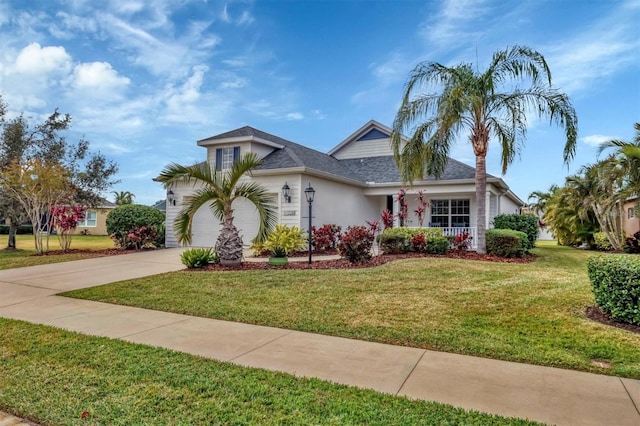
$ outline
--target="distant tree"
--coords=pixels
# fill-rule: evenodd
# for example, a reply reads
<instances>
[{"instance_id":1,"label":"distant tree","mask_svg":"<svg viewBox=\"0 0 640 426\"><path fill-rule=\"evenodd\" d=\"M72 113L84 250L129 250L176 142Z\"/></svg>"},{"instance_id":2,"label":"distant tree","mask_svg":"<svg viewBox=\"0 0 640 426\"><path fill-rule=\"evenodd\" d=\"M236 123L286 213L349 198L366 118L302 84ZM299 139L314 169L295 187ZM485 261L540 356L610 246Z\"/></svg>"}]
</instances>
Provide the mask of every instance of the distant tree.
<instances>
[{"instance_id":1,"label":"distant tree","mask_svg":"<svg viewBox=\"0 0 640 426\"><path fill-rule=\"evenodd\" d=\"M70 186L69 171L59 163L48 164L40 159L33 159L23 163L15 162L0 170L0 183L8 195L17 201L24 210L32 225L36 253L42 253L48 246L49 225L51 221L50 208L55 205L69 203ZM43 234L46 234L46 247L43 243Z\"/></svg>"},{"instance_id":2,"label":"distant tree","mask_svg":"<svg viewBox=\"0 0 640 426\"><path fill-rule=\"evenodd\" d=\"M434 62L419 63L413 70L406 84L401 104L393 124L392 145L403 181L408 182L423 178L425 172L438 177L444 172L451 146L461 134L468 134L476 159L475 175L478 239L478 252L485 252L486 204L486 157L491 137L497 139L502 152L502 172L505 173L515 157L526 135L528 111L547 118L565 128L566 140L563 159L567 162L574 156L577 134L577 117L568 97L551 86L551 72L544 58L540 53L523 46L515 46L496 52L488 68L482 72L475 71L471 64L461 64L451 67ZM415 93L422 88L435 89L432 93ZM412 131L411 137L406 141L401 134L406 131Z\"/></svg>"},{"instance_id":3,"label":"distant tree","mask_svg":"<svg viewBox=\"0 0 640 426\"><path fill-rule=\"evenodd\" d=\"M174 222L179 242L191 243L193 218L200 207L208 205L215 216L221 221L222 227L216 245L221 261L229 263L240 263L242 258L243 243L239 233L233 222L233 201L239 198L244 198L252 202L256 208L260 217L259 232L254 241L263 242L269 231L275 226L276 218L274 207L265 188L256 182L240 182L243 176L261 164L254 152L244 155L232 165L231 169L224 172L218 172L205 162L189 166L184 166L173 163L165 167L156 180L164 184L165 188L169 188L175 184L202 185L192 195L185 197L183 205Z\"/></svg>"},{"instance_id":4,"label":"distant tree","mask_svg":"<svg viewBox=\"0 0 640 426\"><path fill-rule=\"evenodd\" d=\"M7 171L12 178L17 178L17 168L24 166L46 174L53 170L64 170L67 203L72 205L95 206L99 204L102 194L114 184L113 176L117 173L118 167L116 163L107 160L102 154L89 152L89 142L82 138L75 144L68 142L63 133L70 128L71 118L68 114L61 114L57 109L41 123L32 123L22 115L10 120L1 120L2 131L0 141L0 171ZM19 224L23 222L26 216L30 216L24 209L24 205L17 196L16 189L0 185L1 202L0 207L5 218L9 219L11 224L8 241L8 248L15 248L15 235ZM43 205L42 215L46 215L54 205ZM6 105L0 100L0 111L6 111Z\"/></svg>"},{"instance_id":5,"label":"distant tree","mask_svg":"<svg viewBox=\"0 0 640 426\"><path fill-rule=\"evenodd\" d=\"M112 193L114 194L115 200L114 199L115 204L121 206L119 205L133 204L133 199L134 201L135 196L134 194L128 191L113 191Z\"/></svg>"}]
</instances>

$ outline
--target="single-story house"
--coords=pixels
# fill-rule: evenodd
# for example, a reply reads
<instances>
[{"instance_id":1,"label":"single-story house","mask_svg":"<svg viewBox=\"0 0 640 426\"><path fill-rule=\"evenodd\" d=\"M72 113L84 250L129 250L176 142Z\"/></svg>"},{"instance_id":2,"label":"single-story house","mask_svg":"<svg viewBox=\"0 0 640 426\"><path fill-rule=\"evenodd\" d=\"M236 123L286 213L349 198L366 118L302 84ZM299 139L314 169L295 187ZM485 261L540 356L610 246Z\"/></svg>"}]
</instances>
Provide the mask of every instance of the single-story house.
<instances>
[{"instance_id":1,"label":"single-story house","mask_svg":"<svg viewBox=\"0 0 640 426\"><path fill-rule=\"evenodd\" d=\"M101 235L107 235L106 224L106 218L109 213L118 206L110 201L103 199L96 207L88 208L85 212L85 220L79 221L74 234Z\"/></svg>"},{"instance_id":2,"label":"single-story house","mask_svg":"<svg viewBox=\"0 0 640 426\"><path fill-rule=\"evenodd\" d=\"M395 214L399 212L398 193L403 188L407 190L408 215L404 225L412 227L419 226L416 212L418 191L422 190L429 204L423 224L440 227L449 235L465 230L475 237L477 228L474 168L451 158L442 176L438 179L428 176L410 186L403 184L393 156L390 141L391 129L373 120L361 127L326 154L248 126L197 141L198 145L206 149L209 164L219 170L226 170L240 154L255 152L264 162L246 178L259 182L271 193L277 209L278 223L308 229L308 205L304 192L310 185L315 191L312 219L313 225L336 224L341 226L366 225L366 221L378 220L386 208ZM486 224L489 228L493 218L500 213L519 213L525 203L513 193L501 178L488 175L486 197L487 213ZM203 206L194 216L192 247L210 247L215 245L220 227L219 223L207 206ZM235 201L234 222L241 233L245 244L249 244L258 232L257 212L251 203L244 199ZM167 191L166 245L171 248L179 245L174 230L173 221L181 207L181 200L192 191L193 187L175 185Z\"/></svg>"}]
</instances>

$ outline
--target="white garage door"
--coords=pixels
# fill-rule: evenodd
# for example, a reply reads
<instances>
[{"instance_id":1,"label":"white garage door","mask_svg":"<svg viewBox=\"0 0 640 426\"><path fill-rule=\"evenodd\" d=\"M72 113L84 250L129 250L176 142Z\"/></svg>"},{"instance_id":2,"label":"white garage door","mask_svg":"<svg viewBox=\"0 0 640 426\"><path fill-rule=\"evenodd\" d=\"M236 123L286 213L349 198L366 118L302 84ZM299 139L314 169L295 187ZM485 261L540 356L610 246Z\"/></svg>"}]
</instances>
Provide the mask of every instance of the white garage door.
<instances>
[{"instance_id":1,"label":"white garage door","mask_svg":"<svg viewBox=\"0 0 640 426\"><path fill-rule=\"evenodd\" d=\"M192 246L197 247L214 247L218 237L220 228L220 224L207 205L200 208L194 217L192 229L193 233ZM234 212L234 224L238 229L243 240L244 246L249 246L253 238L257 235L259 228L259 215L254 205L250 201L243 198L235 199L233 204Z\"/></svg>"}]
</instances>

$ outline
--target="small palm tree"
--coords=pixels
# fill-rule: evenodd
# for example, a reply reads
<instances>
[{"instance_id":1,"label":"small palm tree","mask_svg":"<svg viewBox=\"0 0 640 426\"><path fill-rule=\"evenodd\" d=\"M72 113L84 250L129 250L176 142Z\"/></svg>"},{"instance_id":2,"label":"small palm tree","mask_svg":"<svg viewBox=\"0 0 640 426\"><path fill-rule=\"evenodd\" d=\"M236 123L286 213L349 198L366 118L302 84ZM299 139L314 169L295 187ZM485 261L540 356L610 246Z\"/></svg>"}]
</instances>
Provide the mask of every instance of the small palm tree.
<instances>
[{"instance_id":1,"label":"small palm tree","mask_svg":"<svg viewBox=\"0 0 640 426\"><path fill-rule=\"evenodd\" d=\"M122 191L118 192L114 191L112 193L114 194L115 198L114 202L115 204L120 206L121 205L133 204L133 199L136 198L134 194L128 191Z\"/></svg>"},{"instance_id":2,"label":"small palm tree","mask_svg":"<svg viewBox=\"0 0 640 426\"><path fill-rule=\"evenodd\" d=\"M217 240L216 246L221 262L229 264L240 263L242 258L243 242L236 227L233 223L233 201L239 198L245 198L253 203L258 212L260 220L259 231L255 239L256 242L262 242L275 225L276 221L275 207L270 201L269 195L263 186L255 182L241 182L241 177L262 164L255 153L247 153L233 163L231 169L218 173L209 163L205 162L189 166L184 166L173 163L165 167L157 179L168 189L176 184L201 185L193 194L185 197L183 205L174 222L178 239L181 243L188 244L192 241L192 222L197 211L207 203L216 217L220 220L222 227Z\"/></svg>"},{"instance_id":3,"label":"small palm tree","mask_svg":"<svg viewBox=\"0 0 640 426\"><path fill-rule=\"evenodd\" d=\"M616 148L614 155L618 160L619 164L626 174L626 186L624 190L621 194L621 197L628 197L640 195L640 123L635 123L634 126L636 133L633 141L629 142L618 140L611 140L600 146L599 153L609 148Z\"/></svg>"},{"instance_id":4,"label":"small palm tree","mask_svg":"<svg viewBox=\"0 0 640 426\"><path fill-rule=\"evenodd\" d=\"M392 145L396 159L404 181L409 182L423 178L425 171L437 177L441 176L447 163L450 148L460 134L467 133L476 158L475 176L478 237L478 252L485 252L486 204L486 157L491 136L499 141L502 151L502 173L506 172L519 150L520 141L525 138L527 127L527 112L536 112L566 129L566 143L564 149L564 159L566 163L574 156L577 134L577 116L567 96L551 86L551 72L542 54L525 47L515 46L495 53L489 66L484 72L474 71L472 65L464 63L450 68L435 62L420 63L414 68L406 85L402 101L393 124ZM437 89L435 93L414 93L424 87ZM401 136L406 131L412 131L412 136L407 140ZM528 82L528 87L521 88L519 84Z\"/></svg>"}]
</instances>

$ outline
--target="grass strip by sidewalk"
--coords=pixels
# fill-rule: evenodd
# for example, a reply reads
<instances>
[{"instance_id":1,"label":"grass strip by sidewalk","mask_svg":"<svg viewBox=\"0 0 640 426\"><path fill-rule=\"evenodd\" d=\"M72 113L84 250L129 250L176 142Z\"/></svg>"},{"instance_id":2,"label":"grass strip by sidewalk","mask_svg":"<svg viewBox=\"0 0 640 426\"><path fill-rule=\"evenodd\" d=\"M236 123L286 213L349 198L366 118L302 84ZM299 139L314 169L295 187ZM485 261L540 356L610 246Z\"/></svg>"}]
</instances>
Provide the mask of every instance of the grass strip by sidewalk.
<instances>
[{"instance_id":1,"label":"grass strip by sidewalk","mask_svg":"<svg viewBox=\"0 0 640 426\"><path fill-rule=\"evenodd\" d=\"M110 425L157 424L357 424L401 425L422 424L473 425L529 425L535 423L462 410L441 404L412 400L313 379L297 378L286 374L242 367L181 353L111 339L86 336L49 327L0 318L0 408L42 424L106 424ZM81 418L83 411L88 413L85 419Z\"/></svg>"},{"instance_id":2,"label":"grass strip by sidewalk","mask_svg":"<svg viewBox=\"0 0 640 426\"><path fill-rule=\"evenodd\" d=\"M397 261L379 267L354 270L284 270L221 272L176 272L65 293L68 296L198 316L291 329L491 358L636 378L640 378L640 335L593 322L585 317L585 308L594 302L586 270L586 259L594 253L552 245L542 245L536 252L538 261L528 264L510 264L439 258L427 258ZM602 367L603 363L611 363L611 368Z\"/></svg>"}]
</instances>

